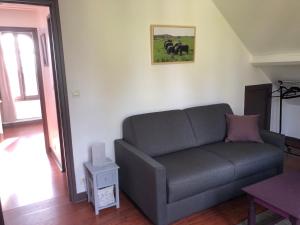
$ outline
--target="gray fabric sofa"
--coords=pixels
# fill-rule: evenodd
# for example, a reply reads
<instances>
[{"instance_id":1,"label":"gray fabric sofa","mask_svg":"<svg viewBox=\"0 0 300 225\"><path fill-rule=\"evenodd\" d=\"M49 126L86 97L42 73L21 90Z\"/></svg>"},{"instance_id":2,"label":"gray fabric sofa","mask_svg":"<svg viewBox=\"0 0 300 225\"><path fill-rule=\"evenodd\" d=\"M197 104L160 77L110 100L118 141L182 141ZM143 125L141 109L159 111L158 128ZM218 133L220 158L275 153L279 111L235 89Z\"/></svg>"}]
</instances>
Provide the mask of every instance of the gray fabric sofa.
<instances>
[{"instance_id":1,"label":"gray fabric sofa","mask_svg":"<svg viewBox=\"0 0 300 225\"><path fill-rule=\"evenodd\" d=\"M278 174L282 172L283 162L283 151L285 147L285 138L281 135L266 131L260 132L265 144L248 142L232 143L225 143L226 127L225 113L233 113L228 104L215 104L217 105L202 106L179 110L151 113L133 116L126 119L123 124L123 139L115 141L116 162L120 167L120 187L136 204L153 223L159 225L168 224L193 213L207 208L242 194L241 188L248 185Z\"/></svg>"}]
</instances>

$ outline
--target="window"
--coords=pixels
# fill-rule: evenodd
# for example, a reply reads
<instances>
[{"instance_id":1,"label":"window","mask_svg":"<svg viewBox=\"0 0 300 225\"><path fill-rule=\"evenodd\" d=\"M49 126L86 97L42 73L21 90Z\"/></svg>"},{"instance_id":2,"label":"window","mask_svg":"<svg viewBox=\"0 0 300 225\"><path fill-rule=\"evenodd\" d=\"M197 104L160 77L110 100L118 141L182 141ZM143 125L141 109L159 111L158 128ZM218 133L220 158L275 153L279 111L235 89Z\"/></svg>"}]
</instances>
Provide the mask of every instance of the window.
<instances>
[{"instance_id":1,"label":"window","mask_svg":"<svg viewBox=\"0 0 300 225\"><path fill-rule=\"evenodd\" d=\"M10 86L13 97L16 101L32 100L39 99L39 95L37 79L37 71L35 49L33 38L33 34L30 32L2 32L0 35L0 39L3 52L4 61L6 66Z\"/></svg>"}]
</instances>

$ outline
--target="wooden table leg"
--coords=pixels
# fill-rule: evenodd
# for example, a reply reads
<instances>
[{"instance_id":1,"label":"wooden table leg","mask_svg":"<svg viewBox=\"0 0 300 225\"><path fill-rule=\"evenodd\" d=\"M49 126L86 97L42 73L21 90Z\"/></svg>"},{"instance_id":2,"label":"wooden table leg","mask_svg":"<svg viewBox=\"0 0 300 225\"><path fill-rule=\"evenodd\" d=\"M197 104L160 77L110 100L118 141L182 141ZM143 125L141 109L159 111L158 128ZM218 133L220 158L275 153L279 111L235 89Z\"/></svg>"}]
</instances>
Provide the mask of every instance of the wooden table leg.
<instances>
[{"instance_id":1,"label":"wooden table leg","mask_svg":"<svg viewBox=\"0 0 300 225\"><path fill-rule=\"evenodd\" d=\"M256 225L256 209L254 199L253 197L249 196L250 203L249 207L248 216L248 225Z\"/></svg>"}]
</instances>

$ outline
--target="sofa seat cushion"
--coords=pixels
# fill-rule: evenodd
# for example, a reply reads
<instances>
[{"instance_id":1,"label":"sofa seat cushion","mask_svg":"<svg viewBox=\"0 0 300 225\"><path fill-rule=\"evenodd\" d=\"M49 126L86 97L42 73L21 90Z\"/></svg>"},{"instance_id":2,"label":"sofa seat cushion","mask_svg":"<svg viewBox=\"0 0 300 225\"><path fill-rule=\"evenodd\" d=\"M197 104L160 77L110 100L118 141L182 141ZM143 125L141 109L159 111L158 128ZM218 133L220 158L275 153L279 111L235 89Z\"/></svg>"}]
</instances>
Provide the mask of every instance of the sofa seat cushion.
<instances>
[{"instance_id":1,"label":"sofa seat cushion","mask_svg":"<svg viewBox=\"0 0 300 225\"><path fill-rule=\"evenodd\" d=\"M215 187L228 183L234 179L234 168L233 164L213 153L201 150L201 148L192 148L154 158L163 165L166 169L167 178L168 200L169 203L177 201L187 197L189 197Z\"/></svg>"},{"instance_id":2,"label":"sofa seat cushion","mask_svg":"<svg viewBox=\"0 0 300 225\"><path fill-rule=\"evenodd\" d=\"M223 143L219 143L203 146L202 145L202 150L211 152L226 160L230 161L234 165L235 169L235 179L237 179L252 175L256 173L264 170L273 168L278 167L282 165L283 157L283 151L276 147L269 144L246 142L225 143L221 142Z\"/></svg>"}]
</instances>

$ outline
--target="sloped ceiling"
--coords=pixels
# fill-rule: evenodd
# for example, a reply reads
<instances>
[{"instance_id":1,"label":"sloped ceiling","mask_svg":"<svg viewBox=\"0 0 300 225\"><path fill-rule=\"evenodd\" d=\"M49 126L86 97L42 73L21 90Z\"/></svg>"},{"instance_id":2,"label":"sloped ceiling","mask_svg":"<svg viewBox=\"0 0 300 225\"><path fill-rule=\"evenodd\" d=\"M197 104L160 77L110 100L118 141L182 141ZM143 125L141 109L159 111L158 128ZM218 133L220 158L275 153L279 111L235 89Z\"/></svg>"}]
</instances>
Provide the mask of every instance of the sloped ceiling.
<instances>
[{"instance_id":1,"label":"sloped ceiling","mask_svg":"<svg viewBox=\"0 0 300 225\"><path fill-rule=\"evenodd\" d=\"M300 5L300 0L213 0L215 4L249 51L252 55L252 61L254 65L262 68L265 73L269 76L272 81L280 79L300 80Z\"/></svg>"},{"instance_id":2,"label":"sloped ceiling","mask_svg":"<svg viewBox=\"0 0 300 225\"><path fill-rule=\"evenodd\" d=\"M300 51L300 2L299 0L213 0L223 15L227 20L251 53L255 55L277 54L286 53L299 53Z\"/></svg>"}]
</instances>

